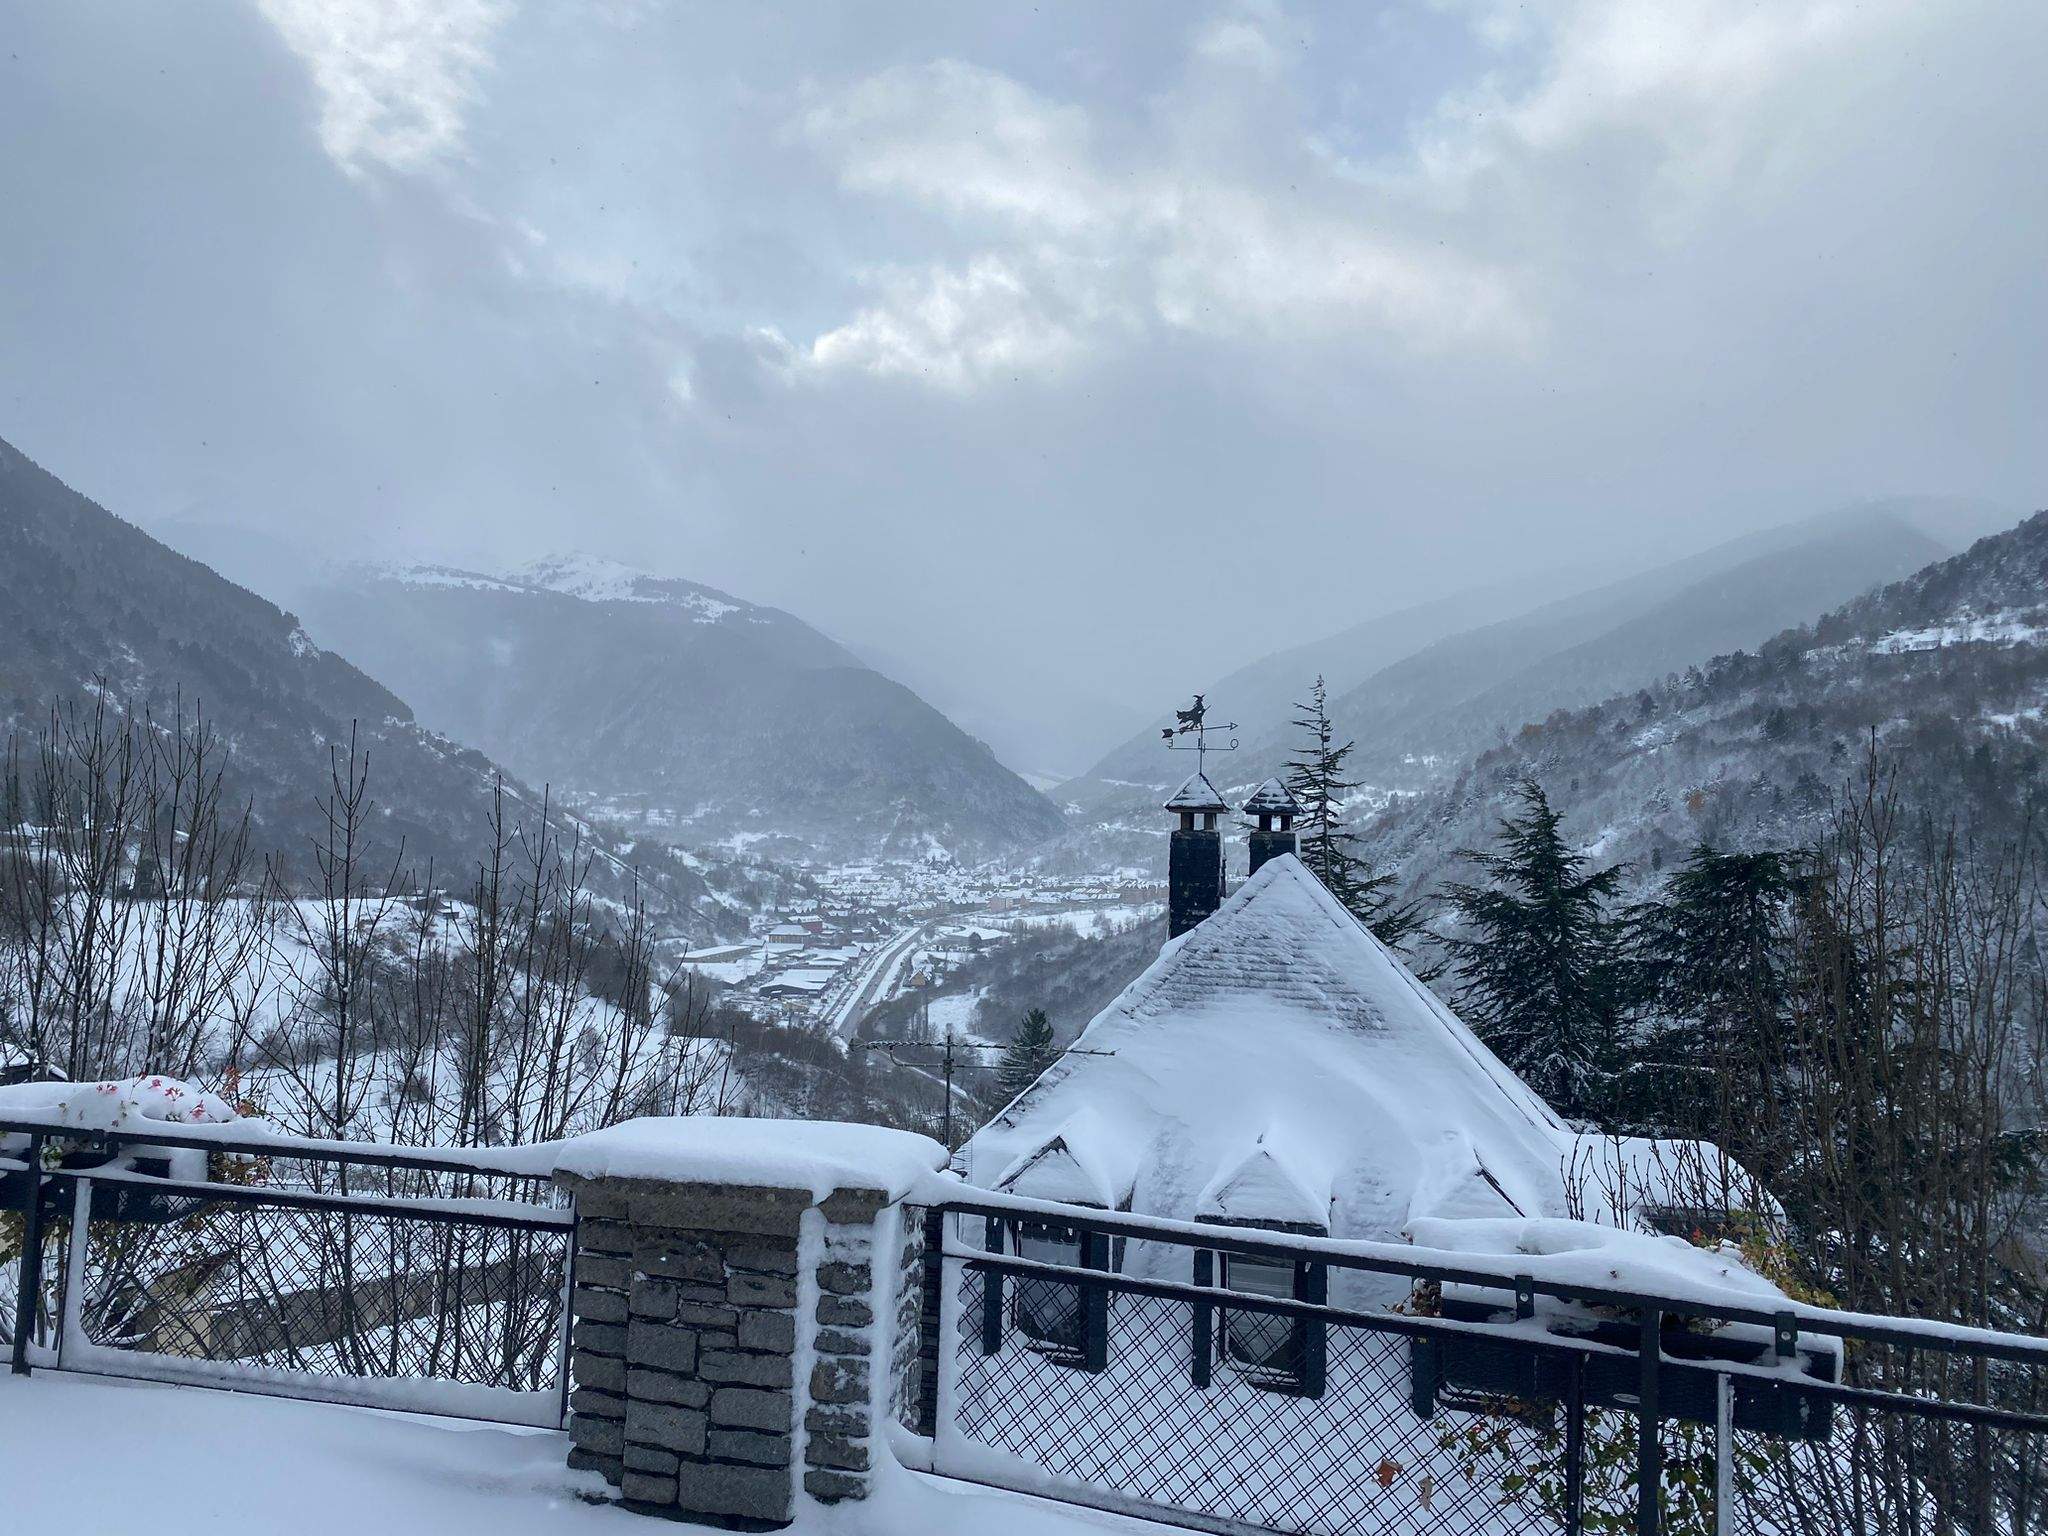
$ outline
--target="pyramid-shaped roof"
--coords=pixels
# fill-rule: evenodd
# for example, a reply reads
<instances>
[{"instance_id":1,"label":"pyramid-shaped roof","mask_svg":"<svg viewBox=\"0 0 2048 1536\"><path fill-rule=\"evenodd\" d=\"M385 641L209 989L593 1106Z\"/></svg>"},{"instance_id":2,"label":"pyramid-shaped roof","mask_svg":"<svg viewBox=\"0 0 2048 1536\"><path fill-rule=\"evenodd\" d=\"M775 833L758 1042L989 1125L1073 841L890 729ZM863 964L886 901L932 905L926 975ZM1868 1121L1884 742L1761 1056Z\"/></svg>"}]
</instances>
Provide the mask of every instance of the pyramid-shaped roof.
<instances>
[{"instance_id":1,"label":"pyramid-shaped roof","mask_svg":"<svg viewBox=\"0 0 2048 1536\"><path fill-rule=\"evenodd\" d=\"M1245 815L1299 815L1301 806L1278 777L1269 777L1258 788L1241 809Z\"/></svg>"},{"instance_id":2,"label":"pyramid-shaped roof","mask_svg":"<svg viewBox=\"0 0 2048 1536\"><path fill-rule=\"evenodd\" d=\"M1178 812L1227 812L1230 807L1203 772L1198 771L1189 776L1163 806L1165 810Z\"/></svg>"},{"instance_id":3,"label":"pyramid-shaped roof","mask_svg":"<svg viewBox=\"0 0 2048 1536\"><path fill-rule=\"evenodd\" d=\"M1332 1236L1393 1237L1416 1217L1563 1215L1566 1167L1578 1137L1566 1124L1322 886L1297 857L1272 858L1207 920L1163 948L1157 961L1089 1024L1075 1044L1107 1055L1067 1055L962 1148L966 1176L986 1188L1061 1131L1067 1152L1097 1166L1132 1169L1123 1204L1147 1214L1194 1220L1203 1198L1223 1196L1256 1147L1284 1142L1288 1183L1330 1191Z\"/></svg>"}]
</instances>

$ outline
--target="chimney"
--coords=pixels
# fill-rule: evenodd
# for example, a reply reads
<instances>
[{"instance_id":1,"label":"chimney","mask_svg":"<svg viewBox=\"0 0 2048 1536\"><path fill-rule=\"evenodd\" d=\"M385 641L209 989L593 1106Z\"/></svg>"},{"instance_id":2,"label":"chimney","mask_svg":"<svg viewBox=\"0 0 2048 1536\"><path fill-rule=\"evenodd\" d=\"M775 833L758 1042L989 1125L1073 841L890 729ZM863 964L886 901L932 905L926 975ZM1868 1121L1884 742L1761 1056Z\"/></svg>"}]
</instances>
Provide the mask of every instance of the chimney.
<instances>
[{"instance_id":1,"label":"chimney","mask_svg":"<svg viewBox=\"0 0 2048 1536\"><path fill-rule=\"evenodd\" d=\"M1265 781L1243 807L1243 814L1256 819L1257 825L1249 836L1250 854L1249 874L1255 874L1270 859L1283 854L1295 854L1298 850L1294 822L1300 811L1300 806L1278 777Z\"/></svg>"},{"instance_id":2,"label":"chimney","mask_svg":"<svg viewBox=\"0 0 2048 1536\"><path fill-rule=\"evenodd\" d=\"M1218 909L1222 901L1224 881L1221 831L1217 819L1230 809L1202 772L1197 770L1163 807L1178 816L1178 824L1170 836L1168 895L1169 938L1180 937Z\"/></svg>"}]
</instances>

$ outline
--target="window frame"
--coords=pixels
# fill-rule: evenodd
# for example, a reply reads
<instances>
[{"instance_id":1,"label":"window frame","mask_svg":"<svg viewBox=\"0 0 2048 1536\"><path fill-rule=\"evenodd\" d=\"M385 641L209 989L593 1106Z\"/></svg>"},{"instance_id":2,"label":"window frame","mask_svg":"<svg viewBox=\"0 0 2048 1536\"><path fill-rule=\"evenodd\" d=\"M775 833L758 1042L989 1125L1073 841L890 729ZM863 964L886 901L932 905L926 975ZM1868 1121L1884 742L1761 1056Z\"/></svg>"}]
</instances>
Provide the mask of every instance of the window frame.
<instances>
[{"instance_id":1,"label":"window frame","mask_svg":"<svg viewBox=\"0 0 2048 1536\"><path fill-rule=\"evenodd\" d=\"M1021 1275L1014 1276L1004 1320L1026 1345L1054 1363L1096 1372L1106 1369L1108 1288L1079 1281L1050 1280ZM1000 1245L1021 1259L1032 1257L1024 1252L1026 1242L1057 1242L1070 1246L1071 1259L1061 1259L1074 1267L1114 1273L1119 1267L1122 1244L1112 1242L1110 1236L1081 1225L1019 1219L1002 1223L1007 1230ZM1039 1331L1026 1320L1027 1298L1035 1294L1026 1287L1070 1289L1074 1294L1075 1316L1071 1335L1052 1336Z\"/></svg>"},{"instance_id":2,"label":"window frame","mask_svg":"<svg viewBox=\"0 0 2048 1536\"><path fill-rule=\"evenodd\" d=\"M1316 1398L1323 1396L1327 1371L1327 1323L1321 1320L1286 1315L1287 1334L1283 1347L1286 1364L1243 1359L1231 1348L1232 1309L1227 1301L1217 1303L1214 1348L1216 1360L1251 1385L1262 1389ZM1292 1265L1288 1299L1312 1305L1327 1304L1328 1264L1303 1258L1290 1260L1261 1255L1239 1255L1219 1249L1215 1256L1220 1262L1216 1270L1222 1291L1234 1290L1232 1269L1239 1265L1252 1264L1276 1269L1283 1265ZM1268 1313L1246 1314L1266 1321L1280 1315ZM1264 1295L1263 1291L1247 1290L1245 1294Z\"/></svg>"}]
</instances>

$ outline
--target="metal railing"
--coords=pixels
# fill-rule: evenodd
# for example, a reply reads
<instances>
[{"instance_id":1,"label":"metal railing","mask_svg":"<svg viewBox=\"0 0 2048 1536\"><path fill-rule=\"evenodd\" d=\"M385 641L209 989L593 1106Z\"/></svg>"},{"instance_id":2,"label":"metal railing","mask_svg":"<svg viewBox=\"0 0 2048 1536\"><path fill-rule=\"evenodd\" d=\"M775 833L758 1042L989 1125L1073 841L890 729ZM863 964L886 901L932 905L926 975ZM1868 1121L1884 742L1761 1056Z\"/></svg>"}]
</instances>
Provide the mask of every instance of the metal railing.
<instances>
[{"instance_id":1,"label":"metal railing","mask_svg":"<svg viewBox=\"0 0 2048 1536\"><path fill-rule=\"evenodd\" d=\"M917 1427L932 1438L934 1471L1211 1531L1521 1536L1525 1533L1974 1536L2048 1529L2048 1341L1804 1309L1770 1310L1345 1252L1344 1245L1020 1202L962 1200L926 1209L925 1319L937 1346L927 1349ZM1047 1262L1048 1233L1071 1257Z\"/></svg>"},{"instance_id":2,"label":"metal railing","mask_svg":"<svg viewBox=\"0 0 2048 1536\"><path fill-rule=\"evenodd\" d=\"M48 1367L545 1426L563 1423L574 1215L516 1156L213 1134L172 1127L101 1133L27 1121L0 1121L0 1136L18 1155L0 1157L9 1214L0 1217L0 1258L15 1258L7 1321L13 1370ZM165 1151L208 1161L204 1179L161 1176Z\"/></svg>"}]
</instances>

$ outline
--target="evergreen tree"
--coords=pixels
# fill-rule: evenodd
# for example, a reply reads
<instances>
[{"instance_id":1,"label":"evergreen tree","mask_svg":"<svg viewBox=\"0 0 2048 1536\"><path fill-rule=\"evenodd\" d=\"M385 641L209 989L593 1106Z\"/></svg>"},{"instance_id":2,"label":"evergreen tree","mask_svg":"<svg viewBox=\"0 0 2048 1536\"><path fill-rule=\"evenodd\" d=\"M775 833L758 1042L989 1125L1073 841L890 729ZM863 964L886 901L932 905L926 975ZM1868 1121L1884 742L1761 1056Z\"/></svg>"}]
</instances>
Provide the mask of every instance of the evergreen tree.
<instances>
[{"instance_id":1,"label":"evergreen tree","mask_svg":"<svg viewBox=\"0 0 2048 1536\"><path fill-rule=\"evenodd\" d=\"M1343 820L1344 799L1360 782L1345 778L1345 764L1356 742L1336 743L1327 707L1326 684L1319 674L1307 702L1297 702L1295 725L1307 738L1287 764L1285 785L1302 810L1296 824L1300 860L1322 881L1326 888L1385 944L1398 947L1416 930L1421 919L1413 906L1395 907L1392 900L1393 872L1377 870L1357 849L1358 839Z\"/></svg>"},{"instance_id":2,"label":"evergreen tree","mask_svg":"<svg viewBox=\"0 0 2048 1536\"><path fill-rule=\"evenodd\" d=\"M1620 1052L1620 1030L1627 999L1617 921L1607 911L1621 868L1586 873L1586 858L1569 847L1560 831L1561 818L1533 778L1517 787L1523 810L1502 821L1496 851L1463 851L1487 876L1486 884L1453 884L1446 893L1469 931L1446 942L1459 971L1461 1006L1491 1047L1561 1114L1578 1119L1596 1119L1608 1109Z\"/></svg>"},{"instance_id":3,"label":"evergreen tree","mask_svg":"<svg viewBox=\"0 0 2048 1536\"><path fill-rule=\"evenodd\" d=\"M1052 1026L1044 1008L1031 1008L1020 1023L1009 1045L1005 1048L998 1067L998 1085L1005 1101L1014 1099L1033 1083L1061 1054L1055 1040Z\"/></svg>"},{"instance_id":4,"label":"evergreen tree","mask_svg":"<svg viewBox=\"0 0 2048 1536\"><path fill-rule=\"evenodd\" d=\"M1631 964L1638 1003L1644 1012L1639 1092L1630 1093L1630 1118L1645 1132L1709 1137L1726 1146L1734 1133L1731 1097L1770 1102L1783 1082L1788 905L1795 891L1795 859L1779 851L1725 853L1702 843L1666 882L1659 897L1629 914Z\"/></svg>"}]
</instances>

